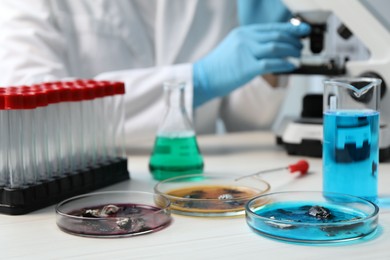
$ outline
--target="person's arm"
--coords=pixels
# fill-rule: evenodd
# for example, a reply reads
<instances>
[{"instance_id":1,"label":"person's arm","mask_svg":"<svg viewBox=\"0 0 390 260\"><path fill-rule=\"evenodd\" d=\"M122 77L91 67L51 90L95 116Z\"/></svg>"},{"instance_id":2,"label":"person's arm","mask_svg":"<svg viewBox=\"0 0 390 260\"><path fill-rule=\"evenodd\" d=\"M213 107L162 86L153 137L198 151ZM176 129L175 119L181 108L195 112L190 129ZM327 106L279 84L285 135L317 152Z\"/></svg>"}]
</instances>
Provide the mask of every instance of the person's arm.
<instances>
[{"instance_id":1,"label":"person's arm","mask_svg":"<svg viewBox=\"0 0 390 260\"><path fill-rule=\"evenodd\" d=\"M237 9L239 24L241 25L260 24L280 22L286 22L293 16L283 3L283 0L271 0L273 1L265 0L237 0Z\"/></svg>"},{"instance_id":2,"label":"person's arm","mask_svg":"<svg viewBox=\"0 0 390 260\"><path fill-rule=\"evenodd\" d=\"M237 89L243 86L258 76L265 75L271 73L291 72L295 67L287 58L292 57L299 57L303 46L300 40L301 37L307 35L311 28L306 24L295 26L289 23L270 23L268 24L256 24L240 26L231 31L227 37L214 49L204 57L198 61L194 63L193 69L194 83L194 102L195 106L199 106L213 98L226 96Z\"/></svg>"},{"instance_id":3,"label":"person's arm","mask_svg":"<svg viewBox=\"0 0 390 260\"><path fill-rule=\"evenodd\" d=\"M288 76L278 76L272 73L277 71L276 69L283 70L288 61L284 60L283 54L278 58L282 59L281 66L267 74L260 73L247 83L223 99L221 110L221 117L227 131L244 131L264 129L269 129L278 113L280 106L284 99L286 93L285 88L288 83ZM238 16L239 23L241 27L254 26L266 26L267 24L287 22L291 15L289 11L283 4L281 0L275 0L271 1L265 0L237 0ZM308 32L307 28L303 30L301 35L295 35L297 41ZM279 33L286 34L292 33L287 31L279 31ZM279 39L272 39L268 38L268 40L272 40L277 43ZM286 43L290 44L291 40ZM278 33L275 29L274 33Z\"/></svg>"},{"instance_id":4,"label":"person's arm","mask_svg":"<svg viewBox=\"0 0 390 260\"><path fill-rule=\"evenodd\" d=\"M69 76L66 67L66 41L58 31L55 24L52 16L49 10L50 6L49 1L43 0L22 1L6 0L1 1L0 16L0 86L5 86L13 84L27 84L44 81L52 80Z\"/></svg>"}]
</instances>

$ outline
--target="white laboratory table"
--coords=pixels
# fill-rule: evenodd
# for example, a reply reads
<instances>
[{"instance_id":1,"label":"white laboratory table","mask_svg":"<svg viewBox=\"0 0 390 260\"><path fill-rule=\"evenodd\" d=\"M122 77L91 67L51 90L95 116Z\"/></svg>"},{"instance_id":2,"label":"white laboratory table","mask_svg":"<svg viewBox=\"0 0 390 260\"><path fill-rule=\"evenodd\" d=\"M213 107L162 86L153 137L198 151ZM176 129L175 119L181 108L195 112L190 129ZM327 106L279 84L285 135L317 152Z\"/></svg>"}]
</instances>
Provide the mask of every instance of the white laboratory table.
<instances>
[{"instance_id":1,"label":"white laboratory table","mask_svg":"<svg viewBox=\"0 0 390 260\"><path fill-rule=\"evenodd\" d=\"M372 239L344 245L325 245L320 246L288 243L270 239L253 232L247 225L244 217L228 218L207 218L187 217L173 214L173 223L161 231L145 235L125 238L108 239L88 238L71 235L63 232L57 228L54 207L52 206L21 216L0 215L0 259L62 259L66 258L79 259L251 259L355 259L390 259L390 209L381 209L379 219L380 229ZM202 136L197 139L204 156L206 172L221 174L249 174L261 169L285 166L305 157L287 155L282 148L275 145L275 137L270 133L253 132L215 136ZM156 183L149 174L148 167L149 150L141 142L129 151L129 168L132 180L113 185L101 190L136 190L152 192ZM302 178L283 172L268 174L263 177L272 185L271 191L306 190L322 190L322 159L305 158L311 165L309 174ZM379 167L379 194L390 197L390 163L381 163ZM145 143L153 141L146 139Z\"/></svg>"}]
</instances>

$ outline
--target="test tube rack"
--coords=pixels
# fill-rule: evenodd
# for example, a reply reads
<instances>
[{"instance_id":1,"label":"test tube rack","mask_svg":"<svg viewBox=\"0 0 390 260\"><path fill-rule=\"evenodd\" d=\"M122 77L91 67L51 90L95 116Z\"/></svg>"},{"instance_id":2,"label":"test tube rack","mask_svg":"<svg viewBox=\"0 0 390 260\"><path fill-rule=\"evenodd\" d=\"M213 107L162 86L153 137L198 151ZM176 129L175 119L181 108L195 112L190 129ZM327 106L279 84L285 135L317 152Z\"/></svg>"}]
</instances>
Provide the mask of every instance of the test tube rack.
<instances>
[{"instance_id":1,"label":"test tube rack","mask_svg":"<svg viewBox=\"0 0 390 260\"><path fill-rule=\"evenodd\" d=\"M129 179L130 177L123 145L123 130L124 120L123 95L125 91L125 86L123 82L87 80L49 82L34 85L0 88L0 213L11 215L22 215L52 205L70 197L88 192Z\"/></svg>"}]
</instances>

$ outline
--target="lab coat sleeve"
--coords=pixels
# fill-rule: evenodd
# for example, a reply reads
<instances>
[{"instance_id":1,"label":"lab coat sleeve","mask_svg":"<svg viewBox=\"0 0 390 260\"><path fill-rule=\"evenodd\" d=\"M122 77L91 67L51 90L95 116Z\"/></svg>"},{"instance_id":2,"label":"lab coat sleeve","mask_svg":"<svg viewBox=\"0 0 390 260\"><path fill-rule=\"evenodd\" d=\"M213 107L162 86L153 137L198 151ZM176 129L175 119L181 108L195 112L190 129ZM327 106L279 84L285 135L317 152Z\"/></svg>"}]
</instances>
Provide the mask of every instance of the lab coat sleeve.
<instances>
[{"instance_id":1,"label":"lab coat sleeve","mask_svg":"<svg viewBox=\"0 0 390 260\"><path fill-rule=\"evenodd\" d=\"M2 72L0 78L0 85L5 86L13 84L28 84L36 82L47 81L65 77L69 74L66 69L66 54L65 47L66 41L58 32L50 12L49 1L45 0L33 0L29 1L11 0L2 0L0 6L0 71Z\"/></svg>"},{"instance_id":2,"label":"lab coat sleeve","mask_svg":"<svg viewBox=\"0 0 390 260\"><path fill-rule=\"evenodd\" d=\"M223 100L220 113L227 132L244 131L267 130L271 128L279 112L282 103L285 97L287 81L287 77L284 76L279 78L278 87L272 87L261 77L257 77L247 84L234 92Z\"/></svg>"}]
</instances>

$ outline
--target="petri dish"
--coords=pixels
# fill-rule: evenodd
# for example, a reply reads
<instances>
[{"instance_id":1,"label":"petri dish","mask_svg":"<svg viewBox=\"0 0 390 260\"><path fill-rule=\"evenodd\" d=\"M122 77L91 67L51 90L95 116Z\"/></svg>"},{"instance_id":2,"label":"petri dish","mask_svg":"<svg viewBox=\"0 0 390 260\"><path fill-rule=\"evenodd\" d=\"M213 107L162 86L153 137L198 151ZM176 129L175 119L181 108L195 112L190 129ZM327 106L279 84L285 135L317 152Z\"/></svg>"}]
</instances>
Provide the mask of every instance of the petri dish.
<instances>
[{"instance_id":1,"label":"petri dish","mask_svg":"<svg viewBox=\"0 0 390 260\"><path fill-rule=\"evenodd\" d=\"M377 205L368 200L362 198L344 194L320 192L308 192L299 191L295 192L284 192L272 193L256 197L249 201L246 206L246 220L248 225L259 234L273 238L292 242L305 243L330 243L351 241L363 238L373 233L377 229L379 209Z\"/></svg>"},{"instance_id":2,"label":"petri dish","mask_svg":"<svg viewBox=\"0 0 390 260\"><path fill-rule=\"evenodd\" d=\"M266 182L255 176L241 179L236 181L239 176L221 176L213 174L194 174L190 175L185 175L164 180L156 184L154 188L155 193L162 195L171 201L171 207L172 213L183 215L201 217L224 217L244 215L246 202L252 198L265 193L270 190L270 185Z\"/></svg>"},{"instance_id":3,"label":"petri dish","mask_svg":"<svg viewBox=\"0 0 390 260\"><path fill-rule=\"evenodd\" d=\"M168 226L171 222L170 202L164 197L160 195L146 192L126 191L108 191L106 192L99 192L82 195L70 198L59 203L56 207L56 220L57 226L63 231L75 235L90 237L126 237L145 234L158 231Z\"/></svg>"}]
</instances>

